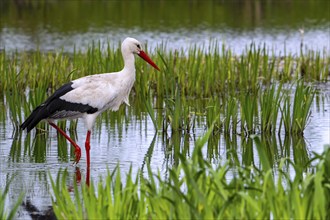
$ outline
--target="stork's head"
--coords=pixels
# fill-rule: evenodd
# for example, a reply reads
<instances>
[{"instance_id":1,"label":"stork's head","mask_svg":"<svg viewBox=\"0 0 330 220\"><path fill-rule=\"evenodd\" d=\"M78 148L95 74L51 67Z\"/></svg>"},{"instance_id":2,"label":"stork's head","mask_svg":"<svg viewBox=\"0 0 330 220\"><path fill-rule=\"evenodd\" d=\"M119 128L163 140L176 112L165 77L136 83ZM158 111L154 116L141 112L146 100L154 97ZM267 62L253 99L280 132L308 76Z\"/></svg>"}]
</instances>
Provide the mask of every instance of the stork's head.
<instances>
[{"instance_id":1,"label":"stork's head","mask_svg":"<svg viewBox=\"0 0 330 220\"><path fill-rule=\"evenodd\" d=\"M142 49L141 43L137 40L133 38L128 37L122 42L122 46L121 47L123 55L127 53L127 54L131 53L136 54L138 55L152 66L156 69L159 70L160 70L158 67L149 57Z\"/></svg>"},{"instance_id":2,"label":"stork's head","mask_svg":"<svg viewBox=\"0 0 330 220\"><path fill-rule=\"evenodd\" d=\"M127 37L122 43L122 49L129 50L129 52L137 54L142 50L141 43L137 40L133 38Z\"/></svg>"}]
</instances>

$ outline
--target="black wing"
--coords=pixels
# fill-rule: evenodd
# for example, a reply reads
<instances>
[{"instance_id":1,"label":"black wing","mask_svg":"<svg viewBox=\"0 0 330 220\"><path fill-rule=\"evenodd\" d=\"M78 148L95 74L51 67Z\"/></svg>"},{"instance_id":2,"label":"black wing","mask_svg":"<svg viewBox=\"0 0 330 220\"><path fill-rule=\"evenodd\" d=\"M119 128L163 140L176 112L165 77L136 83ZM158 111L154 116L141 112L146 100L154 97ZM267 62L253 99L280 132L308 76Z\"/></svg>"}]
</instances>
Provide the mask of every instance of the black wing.
<instances>
[{"instance_id":1,"label":"black wing","mask_svg":"<svg viewBox=\"0 0 330 220\"><path fill-rule=\"evenodd\" d=\"M43 103L35 109L33 111L30 115L22 124L20 128L24 130L26 128L28 132L32 129L42 120L48 118L57 119L70 117L75 115L74 114L86 112L91 114L97 111L99 109L83 104L69 102L59 98L74 89L72 86L73 82L71 82L64 85L57 90Z\"/></svg>"}]
</instances>

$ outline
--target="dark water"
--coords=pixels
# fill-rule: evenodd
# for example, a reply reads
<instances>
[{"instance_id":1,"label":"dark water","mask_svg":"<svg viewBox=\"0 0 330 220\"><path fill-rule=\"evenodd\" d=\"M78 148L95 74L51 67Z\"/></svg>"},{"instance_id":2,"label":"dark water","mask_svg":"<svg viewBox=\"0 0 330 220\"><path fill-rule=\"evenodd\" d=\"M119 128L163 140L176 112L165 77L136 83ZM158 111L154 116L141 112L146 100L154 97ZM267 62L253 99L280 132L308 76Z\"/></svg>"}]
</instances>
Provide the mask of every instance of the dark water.
<instances>
[{"instance_id":1,"label":"dark water","mask_svg":"<svg viewBox=\"0 0 330 220\"><path fill-rule=\"evenodd\" d=\"M298 54L300 50L301 40L308 49L326 51L329 55L330 9L329 1L276 0L272 1L113 1L55 1L1 0L0 5L0 49L24 51L29 50L57 51L63 49L68 52L73 51L75 45L76 49L84 50L94 41L99 41L103 44L109 42L116 46L126 36L134 37L154 48L162 43L166 43L169 49L185 49L193 45L200 47L207 47L209 43L215 41L223 42L239 55L252 41L259 45L265 44L279 54L289 53ZM7 208L22 191L41 212L46 211L51 204L49 174L55 178L59 171L67 168L69 172L68 186L72 186L78 171L72 165L72 153L68 144L62 139L58 139L55 130L36 135L34 131L30 134L16 132L10 120L10 113L4 102L0 100L0 187L2 188L13 178L7 201ZM171 133L156 132L150 119L145 112L141 115L128 114L122 122L110 125L101 119L97 124L91 139L91 178L96 181L99 176L106 176L107 169L112 170L118 165L126 173L132 165L134 174L139 169L145 169L146 160L150 158L151 167L155 171L159 170L166 177L168 169L178 162L178 153L175 149L185 150L187 157L192 152L195 140L206 131L202 122L192 134L186 135ZM319 153L323 151L323 146L330 143L330 84L319 85L320 93L313 104L311 117L303 138L278 136L263 138L263 143L269 147L272 163L276 167L276 161L283 157L291 157L297 164L306 162L314 151ZM217 164L237 157L242 165L259 165L259 157L252 140L237 136L229 137L219 134L209 140L216 144L212 147L208 146L203 149L205 157ZM78 129L75 135L80 146L84 146L86 131L82 123L78 121ZM82 147L82 159L77 167L82 175L82 183L86 174L85 151ZM22 205L17 217L21 219L29 218L28 213ZM134 104L129 108L135 108Z\"/></svg>"},{"instance_id":2,"label":"dark water","mask_svg":"<svg viewBox=\"0 0 330 220\"><path fill-rule=\"evenodd\" d=\"M128 36L134 37L148 44L152 49L163 42L166 42L169 49L185 49L195 44L207 46L212 41L216 40L224 43L236 53L241 53L247 45L253 42L257 44L266 44L268 48L278 54L283 55L284 51L295 54L299 52L301 40L308 49L325 50L329 52L330 14L330 3L326 1L290 0L256 1L243 0L227 1L194 1L190 0L170 1L90 1L62 0L64 1L2 0L0 15L0 47L9 50L58 50L73 51L73 44L78 49L85 50L94 41L103 44L110 42L117 47L119 41Z\"/></svg>"}]
</instances>

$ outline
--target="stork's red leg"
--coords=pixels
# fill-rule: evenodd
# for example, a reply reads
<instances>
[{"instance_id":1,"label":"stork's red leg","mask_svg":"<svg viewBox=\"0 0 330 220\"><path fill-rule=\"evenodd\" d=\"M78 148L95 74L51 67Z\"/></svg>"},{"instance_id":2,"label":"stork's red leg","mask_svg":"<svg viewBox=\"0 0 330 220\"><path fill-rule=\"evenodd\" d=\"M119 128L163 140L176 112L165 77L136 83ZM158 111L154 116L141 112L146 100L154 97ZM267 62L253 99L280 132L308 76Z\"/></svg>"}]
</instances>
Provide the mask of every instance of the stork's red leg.
<instances>
[{"instance_id":1,"label":"stork's red leg","mask_svg":"<svg viewBox=\"0 0 330 220\"><path fill-rule=\"evenodd\" d=\"M87 163L88 168L90 165L90 138L91 132L89 129L87 132L85 146L86 151Z\"/></svg>"},{"instance_id":2,"label":"stork's red leg","mask_svg":"<svg viewBox=\"0 0 330 220\"><path fill-rule=\"evenodd\" d=\"M76 180L76 182L77 184L81 182L81 174L80 169L77 165L76 168L75 174Z\"/></svg>"},{"instance_id":3,"label":"stork's red leg","mask_svg":"<svg viewBox=\"0 0 330 220\"><path fill-rule=\"evenodd\" d=\"M75 147L75 154L76 158L75 159L75 163L78 163L81 157L81 149L67 134L61 129L56 125L54 123L50 122L48 123L53 127L62 135Z\"/></svg>"},{"instance_id":4,"label":"stork's red leg","mask_svg":"<svg viewBox=\"0 0 330 220\"><path fill-rule=\"evenodd\" d=\"M87 165L87 172L86 179L86 183L89 187L90 171L90 138L91 132L89 129L87 132L85 146L86 151Z\"/></svg>"}]
</instances>

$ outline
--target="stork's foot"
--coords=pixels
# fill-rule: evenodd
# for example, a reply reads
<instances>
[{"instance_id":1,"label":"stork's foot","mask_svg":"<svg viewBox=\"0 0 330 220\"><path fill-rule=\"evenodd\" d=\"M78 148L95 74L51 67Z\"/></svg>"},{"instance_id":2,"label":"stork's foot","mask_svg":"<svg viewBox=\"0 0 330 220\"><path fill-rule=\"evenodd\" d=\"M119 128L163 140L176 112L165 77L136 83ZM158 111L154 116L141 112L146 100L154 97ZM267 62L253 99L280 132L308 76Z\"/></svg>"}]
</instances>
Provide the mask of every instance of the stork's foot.
<instances>
[{"instance_id":1,"label":"stork's foot","mask_svg":"<svg viewBox=\"0 0 330 220\"><path fill-rule=\"evenodd\" d=\"M75 150L74 154L75 152L75 160L73 164L74 165L78 164L80 160L81 156L81 151L80 147L76 147Z\"/></svg>"}]
</instances>

